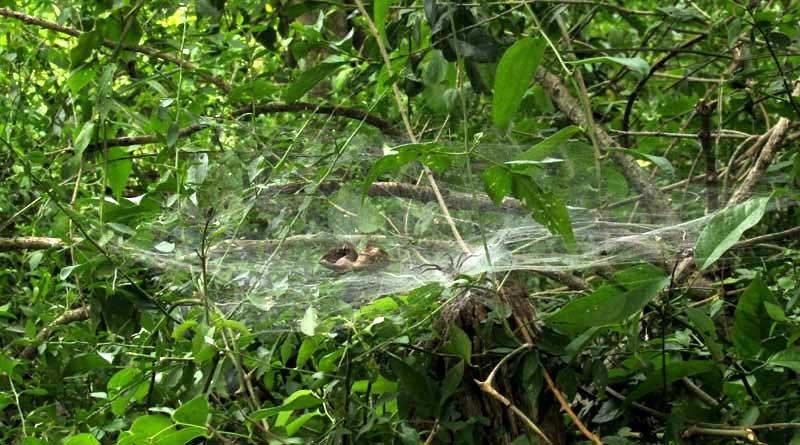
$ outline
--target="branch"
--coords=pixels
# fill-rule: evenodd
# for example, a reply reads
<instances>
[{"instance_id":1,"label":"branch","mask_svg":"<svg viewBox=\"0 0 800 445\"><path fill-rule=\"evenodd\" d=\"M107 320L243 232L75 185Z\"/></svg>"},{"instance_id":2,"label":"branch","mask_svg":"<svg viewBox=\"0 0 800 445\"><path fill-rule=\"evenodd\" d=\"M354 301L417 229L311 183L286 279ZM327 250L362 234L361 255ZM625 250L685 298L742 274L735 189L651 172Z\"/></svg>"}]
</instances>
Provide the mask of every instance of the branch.
<instances>
[{"instance_id":1,"label":"branch","mask_svg":"<svg viewBox=\"0 0 800 445\"><path fill-rule=\"evenodd\" d=\"M424 203L437 201L436 195L431 187L399 182L373 182L370 187L367 194L371 197L395 197L411 199ZM506 209L525 210L518 199L510 198L504 199L500 206L495 205L486 195L480 194L476 196L466 193L451 191L440 188L440 192L452 208L457 209L499 210ZM293 183L267 186L262 195L267 196L273 196L277 194L294 194L313 184L298 182ZM332 194L338 191L344 184L340 181L325 181L318 186L317 191L327 194Z\"/></svg>"},{"instance_id":2,"label":"branch","mask_svg":"<svg viewBox=\"0 0 800 445\"><path fill-rule=\"evenodd\" d=\"M32 360L38 355L38 345L47 340L54 330L59 326L66 325L74 322L83 321L89 319L91 314L91 307L87 305L74 309L68 310L49 324L37 334L35 342L24 349L20 355L21 359Z\"/></svg>"},{"instance_id":3,"label":"branch","mask_svg":"<svg viewBox=\"0 0 800 445\"><path fill-rule=\"evenodd\" d=\"M392 136L397 134L395 128L388 122L378 117L358 109L336 106L320 105L303 102L295 102L290 104L278 103L273 103L242 107L234 111L231 115L231 119L243 117L251 117L256 115L285 112L298 112L307 111L311 113L346 117L364 122L376 128L386 135ZM86 152L92 152L115 146L122 147L157 143L164 140L163 135L143 135L145 136L125 137L115 138L92 143L87 147ZM178 138L186 137L210 127L212 124L193 124L179 130ZM223 117L214 117L216 121L223 121Z\"/></svg>"},{"instance_id":4,"label":"branch","mask_svg":"<svg viewBox=\"0 0 800 445\"><path fill-rule=\"evenodd\" d=\"M105 47L113 49L122 49L147 55L181 67L188 70L197 72L200 77L208 82L213 84L226 93L231 91L231 87L225 81L218 77L209 74L203 73L198 65L174 55L162 52L148 46L130 45L113 41L108 39L104 39L101 43ZM83 33L82 31L21 13L7 8L0 8L0 16L6 17L18 20L24 23L68 35L74 37L80 37Z\"/></svg>"},{"instance_id":5,"label":"branch","mask_svg":"<svg viewBox=\"0 0 800 445\"><path fill-rule=\"evenodd\" d=\"M715 152L711 142L711 116L714 106L701 99L697 104L695 109L701 120L701 128L698 134L704 156L706 171L706 196L707 200L706 207L706 213L714 212L718 207L719 203L718 192L716 188L717 181Z\"/></svg>"},{"instance_id":6,"label":"branch","mask_svg":"<svg viewBox=\"0 0 800 445\"><path fill-rule=\"evenodd\" d=\"M736 243L733 247L737 249L744 248L756 245L762 243L772 241L783 238L790 237L796 235L800 235L800 226L799 226L783 231L764 235L740 241Z\"/></svg>"},{"instance_id":7,"label":"branch","mask_svg":"<svg viewBox=\"0 0 800 445\"><path fill-rule=\"evenodd\" d=\"M667 198L653 183L632 157L619 151L612 151L607 153L611 159L619 165L625 178L642 194L642 201L653 213L661 215L670 220L675 220L674 213L670 206ZM540 66L536 74L536 78L559 109L574 123L584 128L589 128L589 122L582 111L578 101L570 95L569 91L560 79ZM611 137L602 128L597 128L596 135L603 151L616 145Z\"/></svg>"},{"instance_id":8,"label":"branch","mask_svg":"<svg viewBox=\"0 0 800 445\"><path fill-rule=\"evenodd\" d=\"M383 133L389 135L397 135L397 131L392 124L378 117L358 109L336 106L319 105L310 103L300 102L294 102L289 104L279 103L274 103L252 106L247 106L240 108L233 112L233 117L241 117L250 114L261 114L283 112L292 112L307 111L318 114L323 114L346 117L353 119L362 121L378 129Z\"/></svg>"},{"instance_id":9,"label":"branch","mask_svg":"<svg viewBox=\"0 0 800 445\"><path fill-rule=\"evenodd\" d=\"M779 148L782 144L786 136L790 121L782 116L775 125L768 131L769 137L761 152L752 168L728 202L727 206L729 207L742 202L749 198L752 194L754 188L774 158Z\"/></svg>"},{"instance_id":10,"label":"branch","mask_svg":"<svg viewBox=\"0 0 800 445\"><path fill-rule=\"evenodd\" d=\"M0 238L0 252L22 250L42 250L65 247L65 243L60 238L40 237L14 237L12 238Z\"/></svg>"}]
</instances>

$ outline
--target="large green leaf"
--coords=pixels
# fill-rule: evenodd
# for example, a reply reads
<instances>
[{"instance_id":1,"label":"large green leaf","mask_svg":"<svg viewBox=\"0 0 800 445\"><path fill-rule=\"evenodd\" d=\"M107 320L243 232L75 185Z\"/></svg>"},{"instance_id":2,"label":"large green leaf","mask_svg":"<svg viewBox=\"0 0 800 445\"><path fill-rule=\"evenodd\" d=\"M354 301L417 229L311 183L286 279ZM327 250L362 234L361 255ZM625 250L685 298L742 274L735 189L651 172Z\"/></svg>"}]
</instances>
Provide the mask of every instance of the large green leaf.
<instances>
[{"instance_id":1,"label":"large green leaf","mask_svg":"<svg viewBox=\"0 0 800 445\"><path fill-rule=\"evenodd\" d=\"M496 205L500 205L505 197L512 191L512 175L509 169L499 166L494 166L485 170L482 175L485 191Z\"/></svg>"},{"instance_id":2,"label":"large green leaf","mask_svg":"<svg viewBox=\"0 0 800 445\"><path fill-rule=\"evenodd\" d=\"M385 27L386 23L386 20L392 0L375 0L373 7L374 22L376 27L378 30L380 38L386 43L388 44L388 41L386 37L386 31Z\"/></svg>"},{"instance_id":3,"label":"large green leaf","mask_svg":"<svg viewBox=\"0 0 800 445\"><path fill-rule=\"evenodd\" d=\"M172 418L176 423L180 424L198 426L204 427L208 419L209 411L209 405L207 399L202 394L182 405L172 413Z\"/></svg>"},{"instance_id":4,"label":"large green leaf","mask_svg":"<svg viewBox=\"0 0 800 445\"><path fill-rule=\"evenodd\" d=\"M726 251L740 239L744 232L758 223L765 213L769 199L768 197L761 197L752 199L721 211L713 216L698 237L695 247L695 260L700 271L704 270L716 262L721 256Z\"/></svg>"},{"instance_id":5,"label":"large green leaf","mask_svg":"<svg viewBox=\"0 0 800 445\"><path fill-rule=\"evenodd\" d=\"M497 67L495 81L494 94L492 104L492 121L499 128L506 128L521 104L523 96L529 85L543 56L545 48L545 43L542 39L524 38L515 43L505 51Z\"/></svg>"},{"instance_id":6,"label":"large green leaf","mask_svg":"<svg viewBox=\"0 0 800 445\"><path fill-rule=\"evenodd\" d=\"M648 275L635 283L631 282L630 287L622 288L611 285L604 285L590 295L570 302L546 320L561 330L568 332L579 332L589 328L621 323L629 317L639 311L669 284L669 278L658 268L647 265L643 265L633 268L637 276L646 269Z\"/></svg>"},{"instance_id":7,"label":"large green leaf","mask_svg":"<svg viewBox=\"0 0 800 445\"><path fill-rule=\"evenodd\" d=\"M774 302L774 297L758 275L752 281L740 298L735 311L732 339L735 348L741 358L755 358L763 351L762 342L770 336L770 327L772 322L767 313L764 302Z\"/></svg>"},{"instance_id":8,"label":"large green leaf","mask_svg":"<svg viewBox=\"0 0 800 445\"><path fill-rule=\"evenodd\" d=\"M298 100L318 83L347 62L328 62L318 64L305 71L289 85L284 94L284 101L288 103L294 102Z\"/></svg>"},{"instance_id":9,"label":"large green leaf","mask_svg":"<svg viewBox=\"0 0 800 445\"><path fill-rule=\"evenodd\" d=\"M100 443L93 434L85 433L72 436L64 440L64 445L100 445Z\"/></svg>"}]
</instances>

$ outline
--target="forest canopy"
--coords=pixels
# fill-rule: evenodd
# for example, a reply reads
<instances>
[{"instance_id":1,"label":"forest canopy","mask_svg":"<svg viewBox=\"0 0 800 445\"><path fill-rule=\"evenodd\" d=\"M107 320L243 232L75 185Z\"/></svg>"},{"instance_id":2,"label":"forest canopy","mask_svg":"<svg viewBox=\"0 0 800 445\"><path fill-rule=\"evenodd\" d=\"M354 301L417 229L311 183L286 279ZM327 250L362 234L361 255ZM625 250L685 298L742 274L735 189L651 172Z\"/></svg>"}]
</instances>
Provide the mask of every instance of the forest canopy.
<instances>
[{"instance_id":1,"label":"forest canopy","mask_svg":"<svg viewBox=\"0 0 800 445\"><path fill-rule=\"evenodd\" d=\"M800 214L797 205L800 180L800 36L798 3L778 2L537 0L533 1L352 0L0 1L0 350L0 443L31 445L258 444L734 444L800 445Z\"/></svg>"}]
</instances>

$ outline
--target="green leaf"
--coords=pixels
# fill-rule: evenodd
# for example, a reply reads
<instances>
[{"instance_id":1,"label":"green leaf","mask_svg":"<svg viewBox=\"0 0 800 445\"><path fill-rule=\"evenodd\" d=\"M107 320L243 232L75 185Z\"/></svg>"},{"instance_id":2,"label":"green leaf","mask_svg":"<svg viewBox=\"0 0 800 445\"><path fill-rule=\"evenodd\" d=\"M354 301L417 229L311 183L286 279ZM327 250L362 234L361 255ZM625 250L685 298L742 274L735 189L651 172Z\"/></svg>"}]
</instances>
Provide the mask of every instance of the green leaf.
<instances>
[{"instance_id":1,"label":"green leaf","mask_svg":"<svg viewBox=\"0 0 800 445\"><path fill-rule=\"evenodd\" d=\"M519 107L526 91L544 54L545 43L542 39L524 38L519 40L506 50L499 63L496 71L494 93L492 104L492 120L496 127L504 129L508 126Z\"/></svg>"},{"instance_id":2,"label":"green leaf","mask_svg":"<svg viewBox=\"0 0 800 445\"><path fill-rule=\"evenodd\" d=\"M64 445L100 445L100 443L93 434L84 433L73 436L71 436L64 440Z\"/></svg>"},{"instance_id":3,"label":"green leaf","mask_svg":"<svg viewBox=\"0 0 800 445\"><path fill-rule=\"evenodd\" d=\"M395 147L391 150L395 153L388 154L379 160L371 167L369 171L363 187L363 198L366 197L370 187L375 180L382 175L387 173L396 171L401 167L424 156L428 158L429 162L436 157L433 153L442 148L439 144L434 142L425 143L408 144Z\"/></svg>"},{"instance_id":4,"label":"green leaf","mask_svg":"<svg viewBox=\"0 0 800 445\"><path fill-rule=\"evenodd\" d=\"M386 24L386 20L392 0L375 0L373 7L374 21L375 25L378 30L380 37L385 44L388 44L388 40L386 34L385 26Z\"/></svg>"},{"instance_id":5,"label":"green leaf","mask_svg":"<svg viewBox=\"0 0 800 445\"><path fill-rule=\"evenodd\" d=\"M616 286L608 285L602 286L589 296L572 301L548 318L548 322L567 332L579 332L589 328L621 323L634 314L642 310L647 303L657 296L659 292L669 284L669 278L660 269L649 266L649 277L634 284L626 291Z\"/></svg>"},{"instance_id":6,"label":"green leaf","mask_svg":"<svg viewBox=\"0 0 800 445\"><path fill-rule=\"evenodd\" d=\"M131 426L131 432L135 434L140 434L149 437L153 437L168 430L170 428L174 427L174 425L168 417L160 415L147 415L145 416L141 416L136 419Z\"/></svg>"},{"instance_id":7,"label":"green leaf","mask_svg":"<svg viewBox=\"0 0 800 445\"><path fill-rule=\"evenodd\" d=\"M725 358L722 346L719 342L715 326L712 319L706 313L699 309L693 308L687 308L686 313L690 323L702 338L705 345L711 354L712 358L716 361L721 361Z\"/></svg>"},{"instance_id":8,"label":"green leaf","mask_svg":"<svg viewBox=\"0 0 800 445\"><path fill-rule=\"evenodd\" d=\"M541 161L549 156L574 134L583 130L577 126L567 126L554 134L546 138L529 149L513 158L517 160Z\"/></svg>"},{"instance_id":9,"label":"green leaf","mask_svg":"<svg viewBox=\"0 0 800 445\"><path fill-rule=\"evenodd\" d=\"M234 88L229 95L231 101L235 103L244 102L257 102L269 99L280 90L271 81L264 79L256 79L240 85Z\"/></svg>"},{"instance_id":10,"label":"green leaf","mask_svg":"<svg viewBox=\"0 0 800 445\"><path fill-rule=\"evenodd\" d=\"M441 50L433 50L423 72L422 76L423 82L427 85L435 85L444 81L447 74L448 63L442 55Z\"/></svg>"},{"instance_id":11,"label":"green leaf","mask_svg":"<svg viewBox=\"0 0 800 445\"><path fill-rule=\"evenodd\" d=\"M205 427L209 414L209 405L207 399L202 394L182 405L173 412L172 417L173 421L179 424Z\"/></svg>"},{"instance_id":12,"label":"green leaf","mask_svg":"<svg viewBox=\"0 0 800 445\"><path fill-rule=\"evenodd\" d=\"M438 405L440 398L438 388L424 375L424 370L411 366L407 363L399 359L394 358L390 358L392 369L399 379L399 389L403 399L409 403L413 403L415 409L421 414L432 415Z\"/></svg>"},{"instance_id":13,"label":"green leaf","mask_svg":"<svg viewBox=\"0 0 800 445\"><path fill-rule=\"evenodd\" d=\"M731 247L740 239L744 232L758 223L765 213L769 199L768 197L752 199L721 211L713 216L703 229L698 238L695 247L695 260L700 271L704 270L713 264Z\"/></svg>"},{"instance_id":14,"label":"green leaf","mask_svg":"<svg viewBox=\"0 0 800 445\"><path fill-rule=\"evenodd\" d=\"M296 361L296 368L300 369L311 358L313 354L319 347L319 342L316 337L311 336L304 339L299 349Z\"/></svg>"},{"instance_id":15,"label":"green leaf","mask_svg":"<svg viewBox=\"0 0 800 445\"><path fill-rule=\"evenodd\" d=\"M294 102L298 100L318 83L347 62L329 62L327 63L320 63L305 71L286 88L284 96L284 101L288 103Z\"/></svg>"},{"instance_id":16,"label":"green leaf","mask_svg":"<svg viewBox=\"0 0 800 445\"><path fill-rule=\"evenodd\" d=\"M686 377L710 371L714 366L715 362L707 360L691 360L687 361L675 361L667 363L666 376L666 385ZM663 371L661 367L657 367L651 371L644 382L643 382L629 395L628 400L634 401L650 393L663 388Z\"/></svg>"},{"instance_id":17,"label":"green leaf","mask_svg":"<svg viewBox=\"0 0 800 445\"><path fill-rule=\"evenodd\" d=\"M549 232L561 235L568 250L573 251L575 247L575 238L571 226L569 214L565 204L554 193L542 191L530 176L519 174L512 174L512 193L527 208L532 211L532 217L538 222L548 228Z\"/></svg>"},{"instance_id":18,"label":"green leaf","mask_svg":"<svg viewBox=\"0 0 800 445\"><path fill-rule=\"evenodd\" d=\"M180 133L180 125L176 122L172 122L169 126L167 130L165 139L167 147L171 148L175 146L178 140Z\"/></svg>"},{"instance_id":19,"label":"green leaf","mask_svg":"<svg viewBox=\"0 0 800 445\"><path fill-rule=\"evenodd\" d=\"M496 205L501 205L503 200L512 190L512 175L509 170L501 166L494 166L485 170L482 175L485 191Z\"/></svg>"},{"instance_id":20,"label":"green leaf","mask_svg":"<svg viewBox=\"0 0 800 445\"><path fill-rule=\"evenodd\" d=\"M80 157L85 149L89 144L91 140L94 133L95 124L91 120L82 126L80 131L75 139L74 147L73 148L76 154L76 156Z\"/></svg>"},{"instance_id":21,"label":"green leaf","mask_svg":"<svg viewBox=\"0 0 800 445\"><path fill-rule=\"evenodd\" d=\"M91 56L94 50L99 47L102 37L98 30L93 30L80 34L77 45L71 49L70 54L71 65L74 67L78 66Z\"/></svg>"},{"instance_id":22,"label":"green leaf","mask_svg":"<svg viewBox=\"0 0 800 445\"><path fill-rule=\"evenodd\" d=\"M122 147L111 147L108 152L108 163L106 173L108 184L114 194L115 198L119 200L125 188L132 170L132 160L128 158L128 154Z\"/></svg>"},{"instance_id":23,"label":"green leaf","mask_svg":"<svg viewBox=\"0 0 800 445\"><path fill-rule=\"evenodd\" d=\"M625 66L633 71L646 76L650 70L649 64L643 59L639 57L628 58L620 57L603 56L591 58L583 59L576 61L568 61L565 63L579 65L599 63L605 62L619 64Z\"/></svg>"},{"instance_id":24,"label":"green leaf","mask_svg":"<svg viewBox=\"0 0 800 445\"><path fill-rule=\"evenodd\" d=\"M198 427L188 427L177 430L174 426L165 430L154 440L144 443L151 443L154 445L184 445L188 444L198 437L209 437L206 429Z\"/></svg>"},{"instance_id":25,"label":"green leaf","mask_svg":"<svg viewBox=\"0 0 800 445\"><path fill-rule=\"evenodd\" d=\"M454 325L449 328L448 350L462 358L467 364L471 363L472 342L470 338L462 329Z\"/></svg>"},{"instance_id":26,"label":"green leaf","mask_svg":"<svg viewBox=\"0 0 800 445\"><path fill-rule=\"evenodd\" d=\"M304 334L310 336L314 336L318 321L318 315L317 311L313 306L309 306L306 310L304 315L300 323L300 331Z\"/></svg>"},{"instance_id":27,"label":"green leaf","mask_svg":"<svg viewBox=\"0 0 800 445\"><path fill-rule=\"evenodd\" d=\"M71 94L76 95L88 84L96 78L96 71L90 67L85 67L81 69L73 71L67 81Z\"/></svg>"},{"instance_id":28,"label":"green leaf","mask_svg":"<svg viewBox=\"0 0 800 445\"><path fill-rule=\"evenodd\" d=\"M249 415L255 422L278 414L282 412L289 412L302 409L312 408L320 405L324 402L319 398L310 390L305 389L296 391L285 399L282 405L258 410Z\"/></svg>"},{"instance_id":29,"label":"green leaf","mask_svg":"<svg viewBox=\"0 0 800 445\"><path fill-rule=\"evenodd\" d=\"M766 362L771 365L783 367L791 369L800 374L800 348L794 346L793 348L787 349L774 354Z\"/></svg>"},{"instance_id":30,"label":"green leaf","mask_svg":"<svg viewBox=\"0 0 800 445\"><path fill-rule=\"evenodd\" d=\"M465 365L465 361L460 361L449 370L442 384L442 393L440 406L443 406L446 401L456 392L463 379Z\"/></svg>"},{"instance_id":31,"label":"green leaf","mask_svg":"<svg viewBox=\"0 0 800 445\"><path fill-rule=\"evenodd\" d=\"M735 310L732 340L735 348L741 358L756 358L763 349L762 342L770 336L770 329L772 322L768 316L764 303L769 302L774 303L774 298L760 277L756 276L741 296Z\"/></svg>"},{"instance_id":32,"label":"green leaf","mask_svg":"<svg viewBox=\"0 0 800 445\"><path fill-rule=\"evenodd\" d=\"M296 419L289 423L286 427L286 431L289 436L294 436L302 427L307 422L314 417L323 415L316 409L315 411L303 414Z\"/></svg>"}]
</instances>

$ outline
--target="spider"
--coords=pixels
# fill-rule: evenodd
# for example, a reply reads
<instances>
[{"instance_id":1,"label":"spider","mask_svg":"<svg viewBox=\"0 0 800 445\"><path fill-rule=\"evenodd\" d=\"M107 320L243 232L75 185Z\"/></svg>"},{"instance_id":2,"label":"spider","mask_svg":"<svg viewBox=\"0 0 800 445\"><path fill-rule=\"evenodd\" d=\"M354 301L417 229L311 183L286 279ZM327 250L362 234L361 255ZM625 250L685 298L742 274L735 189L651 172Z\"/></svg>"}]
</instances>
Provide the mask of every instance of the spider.
<instances>
[{"instance_id":1,"label":"spider","mask_svg":"<svg viewBox=\"0 0 800 445\"><path fill-rule=\"evenodd\" d=\"M436 270L449 275L457 275L467 260L476 255L472 254L462 253L454 257L453 255L447 254L448 264L444 267L438 265L433 263L428 263L417 266L417 269L422 273L424 273Z\"/></svg>"}]
</instances>

